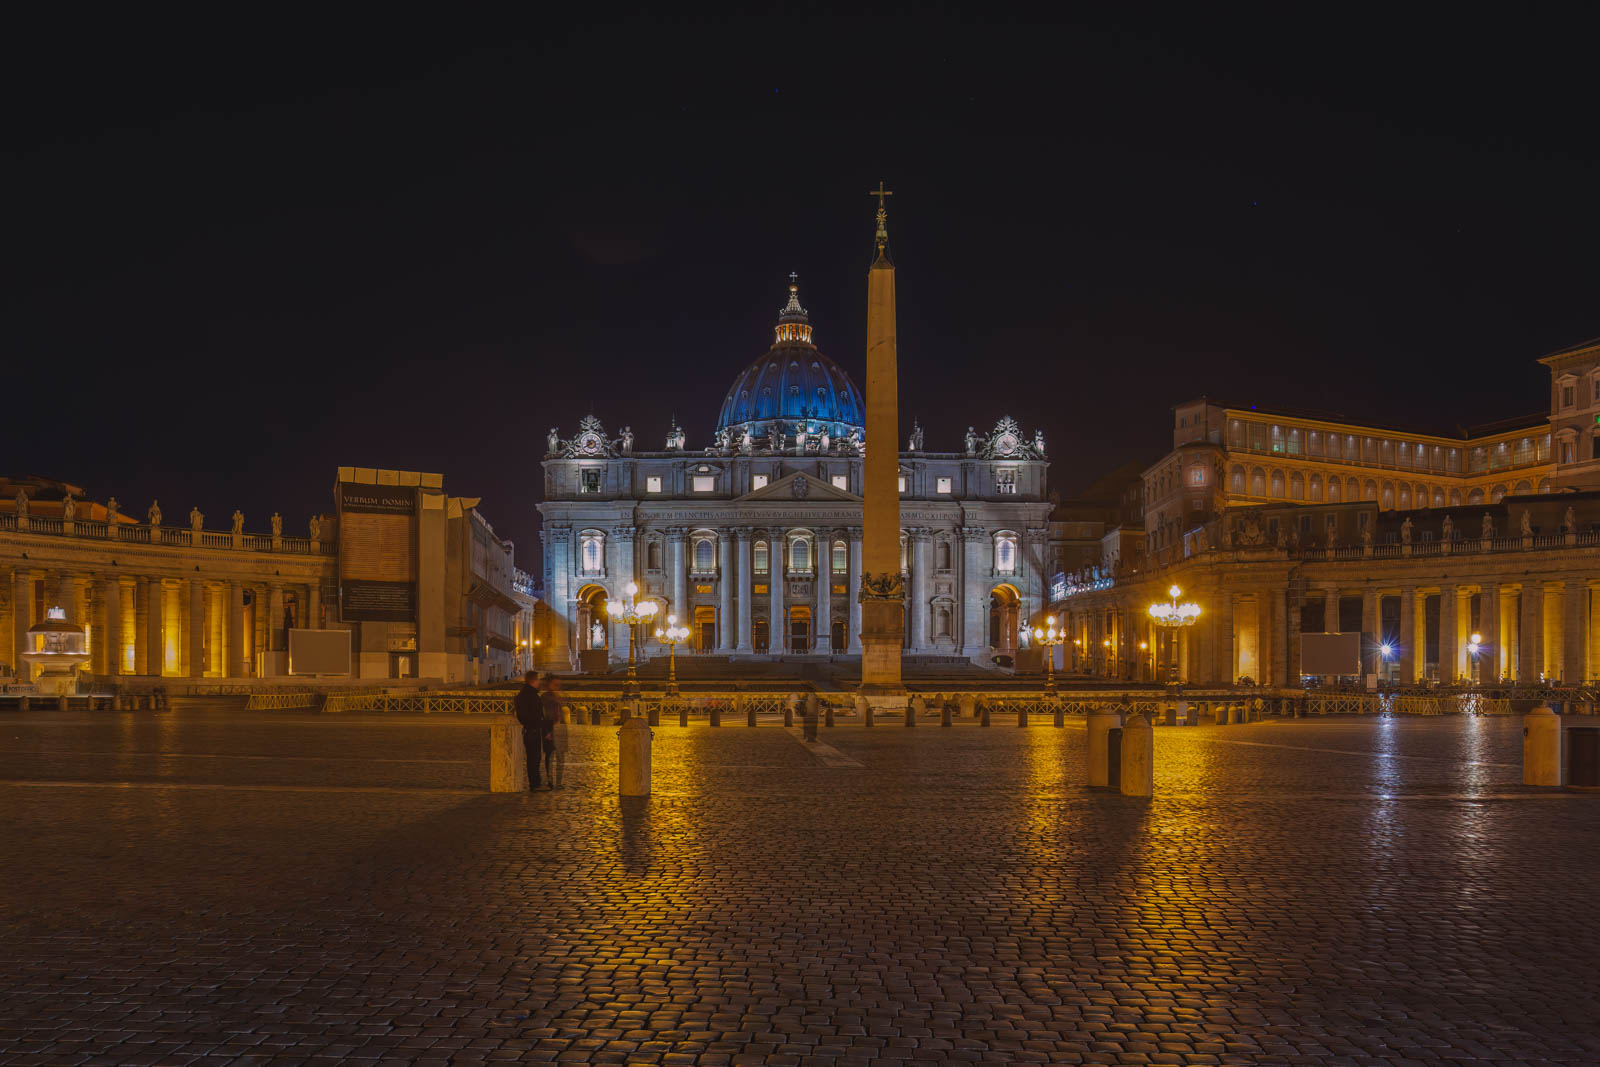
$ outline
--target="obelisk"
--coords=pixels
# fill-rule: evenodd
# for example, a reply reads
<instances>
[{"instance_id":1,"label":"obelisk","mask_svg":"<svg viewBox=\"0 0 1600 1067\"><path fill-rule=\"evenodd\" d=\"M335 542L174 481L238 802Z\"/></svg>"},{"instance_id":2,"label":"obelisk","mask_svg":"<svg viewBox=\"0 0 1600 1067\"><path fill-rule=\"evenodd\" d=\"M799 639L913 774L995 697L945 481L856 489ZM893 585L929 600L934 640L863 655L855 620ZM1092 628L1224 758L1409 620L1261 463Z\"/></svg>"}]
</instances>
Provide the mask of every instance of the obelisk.
<instances>
[{"instance_id":1,"label":"obelisk","mask_svg":"<svg viewBox=\"0 0 1600 1067\"><path fill-rule=\"evenodd\" d=\"M904 630L904 596L900 552L896 303L894 267L887 250L885 197L892 194L881 186L871 194L878 197L876 255L869 271L866 371L865 481L863 571L860 584L862 665L861 686L864 695L902 693L901 660Z\"/></svg>"}]
</instances>

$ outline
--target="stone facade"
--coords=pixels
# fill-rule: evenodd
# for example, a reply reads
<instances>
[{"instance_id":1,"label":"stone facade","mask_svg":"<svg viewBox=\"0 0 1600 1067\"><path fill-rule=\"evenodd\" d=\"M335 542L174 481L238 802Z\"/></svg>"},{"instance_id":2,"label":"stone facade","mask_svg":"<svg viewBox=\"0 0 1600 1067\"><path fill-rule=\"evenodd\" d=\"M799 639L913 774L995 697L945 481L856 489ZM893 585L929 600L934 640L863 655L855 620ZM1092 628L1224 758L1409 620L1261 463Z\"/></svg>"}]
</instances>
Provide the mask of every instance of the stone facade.
<instances>
[{"instance_id":1,"label":"stone facade","mask_svg":"<svg viewBox=\"0 0 1600 1067\"><path fill-rule=\"evenodd\" d=\"M609 622L604 605L631 583L692 631L678 654L736 657L859 655L865 431L861 396L847 374L811 344L811 326L793 285L771 349L734 380L709 445L691 451L683 429L673 426L661 451L637 451L631 429L614 437L591 415L570 440L551 429L543 466L544 585L553 617L545 663L559 667L627 658L627 626ZM986 435L969 428L959 449L929 451L917 426L900 457L901 567L907 591L906 651L978 660L1017 650L1019 626L1043 606L1051 561L1043 434L1028 437L1007 417ZM666 654L648 634L643 654Z\"/></svg>"},{"instance_id":2,"label":"stone facade","mask_svg":"<svg viewBox=\"0 0 1600 1067\"><path fill-rule=\"evenodd\" d=\"M1129 679L1163 679L1174 662L1185 680L1215 684L1243 677L1278 685L1300 685L1299 637L1302 633L1361 632L1361 673L1400 682L1490 680L1583 682L1600 676L1600 340L1543 357L1552 374L1551 413L1447 437L1380 429L1341 421L1198 401L1175 407L1173 450L1142 473L1145 553L1070 570L1057 578L1054 608L1069 630L1064 664L1093 673ZM1146 610L1174 584L1204 609L1199 623L1173 633L1154 626Z\"/></svg>"}]
</instances>

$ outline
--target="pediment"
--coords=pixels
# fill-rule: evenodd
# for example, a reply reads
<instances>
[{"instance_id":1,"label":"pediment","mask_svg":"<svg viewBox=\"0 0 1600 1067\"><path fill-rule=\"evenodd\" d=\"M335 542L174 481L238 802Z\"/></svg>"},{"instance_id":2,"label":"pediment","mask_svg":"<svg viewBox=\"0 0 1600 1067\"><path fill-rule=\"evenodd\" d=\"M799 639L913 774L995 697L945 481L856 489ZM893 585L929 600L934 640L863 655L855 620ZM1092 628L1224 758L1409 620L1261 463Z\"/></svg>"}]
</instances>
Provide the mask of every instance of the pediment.
<instances>
[{"instance_id":1,"label":"pediment","mask_svg":"<svg viewBox=\"0 0 1600 1067\"><path fill-rule=\"evenodd\" d=\"M794 500L861 503L861 498L812 476L799 472L795 472L737 499L741 501L790 501Z\"/></svg>"}]
</instances>

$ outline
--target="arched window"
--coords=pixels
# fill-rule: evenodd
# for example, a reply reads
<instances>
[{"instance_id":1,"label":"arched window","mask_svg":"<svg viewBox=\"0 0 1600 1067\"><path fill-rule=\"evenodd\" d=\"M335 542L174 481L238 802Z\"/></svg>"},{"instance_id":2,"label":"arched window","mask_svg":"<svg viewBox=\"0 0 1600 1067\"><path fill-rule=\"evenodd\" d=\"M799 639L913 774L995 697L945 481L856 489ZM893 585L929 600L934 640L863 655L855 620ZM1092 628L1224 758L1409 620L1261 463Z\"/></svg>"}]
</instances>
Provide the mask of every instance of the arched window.
<instances>
[{"instance_id":1,"label":"arched window","mask_svg":"<svg viewBox=\"0 0 1600 1067\"><path fill-rule=\"evenodd\" d=\"M1410 486L1402 483L1399 489L1398 500L1398 505L1400 509L1410 509L1412 502L1412 494ZM1386 490L1386 497L1390 496Z\"/></svg>"},{"instance_id":2,"label":"arched window","mask_svg":"<svg viewBox=\"0 0 1600 1067\"><path fill-rule=\"evenodd\" d=\"M909 564L909 537L903 529L900 533L900 565L902 574L909 574L910 569Z\"/></svg>"},{"instance_id":3,"label":"arched window","mask_svg":"<svg viewBox=\"0 0 1600 1067\"><path fill-rule=\"evenodd\" d=\"M1290 482L1290 498L1297 500L1303 500L1305 497L1305 492L1304 479L1301 473L1295 472L1291 475Z\"/></svg>"},{"instance_id":4,"label":"arched window","mask_svg":"<svg viewBox=\"0 0 1600 1067\"><path fill-rule=\"evenodd\" d=\"M1496 485L1491 492L1491 502L1499 504L1506 494L1506 488L1502 485Z\"/></svg>"},{"instance_id":5,"label":"arched window","mask_svg":"<svg viewBox=\"0 0 1600 1067\"><path fill-rule=\"evenodd\" d=\"M1342 501L1342 484L1340 479L1336 476L1332 476L1328 478L1327 487L1327 500L1331 503L1337 503Z\"/></svg>"},{"instance_id":6,"label":"arched window","mask_svg":"<svg viewBox=\"0 0 1600 1067\"><path fill-rule=\"evenodd\" d=\"M1323 484L1321 474L1314 473L1310 476L1308 488L1308 493L1310 501L1316 501L1320 502L1323 498Z\"/></svg>"},{"instance_id":7,"label":"arched window","mask_svg":"<svg viewBox=\"0 0 1600 1067\"><path fill-rule=\"evenodd\" d=\"M1271 477L1271 497L1275 499L1282 499L1284 496L1285 484L1284 475L1281 470L1273 470Z\"/></svg>"},{"instance_id":8,"label":"arched window","mask_svg":"<svg viewBox=\"0 0 1600 1067\"><path fill-rule=\"evenodd\" d=\"M1382 493L1380 505L1380 510L1392 510L1395 506L1395 490L1392 482L1385 481L1382 486Z\"/></svg>"},{"instance_id":9,"label":"arched window","mask_svg":"<svg viewBox=\"0 0 1600 1067\"><path fill-rule=\"evenodd\" d=\"M1242 466L1236 465L1230 471L1229 489L1231 493L1244 495L1246 487L1246 475Z\"/></svg>"},{"instance_id":10,"label":"arched window","mask_svg":"<svg viewBox=\"0 0 1600 1067\"><path fill-rule=\"evenodd\" d=\"M811 541L806 538L795 538L790 545L790 569L797 573L808 573L811 569Z\"/></svg>"},{"instance_id":11,"label":"arched window","mask_svg":"<svg viewBox=\"0 0 1600 1067\"><path fill-rule=\"evenodd\" d=\"M580 563L581 573L588 576L598 576L604 574L604 549L605 535L595 531L580 533Z\"/></svg>"},{"instance_id":12,"label":"arched window","mask_svg":"<svg viewBox=\"0 0 1600 1067\"><path fill-rule=\"evenodd\" d=\"M662 570L662 552L660 542L652 539L647 543L646 554L646 565L648 570L657 571Z\"/></svg>"},{"instance_id":13,"label":"arched window","mask_svg":"<svg viewBox=\"0 0 1600 1067\"><path fill-rule=\"evenodd\" d=\"M1482 488L1476 488L1471 490L1466 502L1470 505L1479 505L1483 503L1484 499L1484 494Z\"/></svg>"},{"instance_id":14,"label":"arched window","mask_svg":"<svg viewBox=\"0 0 1600 1067\"><path fill-rule=\"evenodd\" d=\"M1017 561L1017 540L1015 534L1003 533L995 537L995 569L998 574L1010 575L1016 573Z\"/></svg>"},{"instance_id":15,"label":"arched window","mask_svg":"<svg viewBox=\"0 0 1600 1067\"><path fill-rule=\"evenodd\" d=\"M756 541L753 547L753 569L755 573L764 574L768 572L768 545L766 541Z\"/></svg>"},{"instance_id":16,"label":"arched window","mask_svg":"<svg viewBox=\"0 0 1600 1067\"><path fill-rule=\"evenodd\" d=\"M832 569L835 573L842 574L848 572L848 555L846 543L841 540L836 540L832 547Z\"/></svg>"},{"instance_id":17,"label":"arched window","mask_svg":"<svg viewBox=\"0 0 1600 1067\"><path fill-rule=\"evenodd\" d=\"M1444 507L1446 502L1446 498L1444 490L1440 487L1435 487L1432 491L1431 498L1433 507Z\"/></svg>"},{"instance_id":18,"label":"arched window","mask_svg":"<svg viewBox=\"0 0 1600 1067\"><path fill-rule=\"evenodd\" d=\"M713 573L715 569L715 561L716 551L714 542L709 536L695 540L693 556L695 572L705 574Z\"/></svg>"},{"instance_id":19,"label":"arched window","mask_svg":"<svg viewBox=\"0 0 1600 1067\"><path fill-rule=\"evenodd\" d=\"M1460 506L1463 504L1461 491L1458 489L1451 489L1449 496L1449 502L1451 506ZM1481 493L1480 499L1473 503L1481 503Z\"/></svg>"},{"instance_id":20,"label":"arched window","mask_svg":"<svg viewBox=\"0 0 1600 1067\"><path fill-rule=\"evenodd\" d=\"M1362 499L1368 501L1378 501L1378 487L1376 482L1372 479L1368 479L1362 488Z\"/></svg>"},{"instance_id":21,"label":"arched window","mask_svg":"<svg viewBox=\"0 0 1600 1067\"><path fill-rule=\"evenodd\" d=\"M1266 496L1266 485L1265 474L1261 468L1253 468L1250 477L1250 496L1259 498Z\"/></svg>"}]
</instances>

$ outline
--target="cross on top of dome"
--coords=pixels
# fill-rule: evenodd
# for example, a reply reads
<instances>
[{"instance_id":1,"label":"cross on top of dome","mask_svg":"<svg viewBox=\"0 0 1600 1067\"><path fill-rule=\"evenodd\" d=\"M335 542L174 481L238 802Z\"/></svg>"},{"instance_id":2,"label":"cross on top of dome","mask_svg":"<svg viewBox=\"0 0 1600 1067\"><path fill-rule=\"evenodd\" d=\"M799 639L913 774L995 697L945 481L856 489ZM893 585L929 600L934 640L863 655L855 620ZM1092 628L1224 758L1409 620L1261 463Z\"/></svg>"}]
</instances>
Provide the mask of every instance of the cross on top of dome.
<instances>
[{"instance_id":1,"label":"cross on top of dome","mask_svg":"<svg viewBox=\"0 0 1600 1067\"><path fill-rule=\"evenodd\" d=\"M775 329L775 343L797 342L807 344L811 343L812 328L810 324L807 311L799 304L797 277L796 272L790 272L789 297L787 305L780 310L779 321Z\"/></svg>"}]
</instances>

